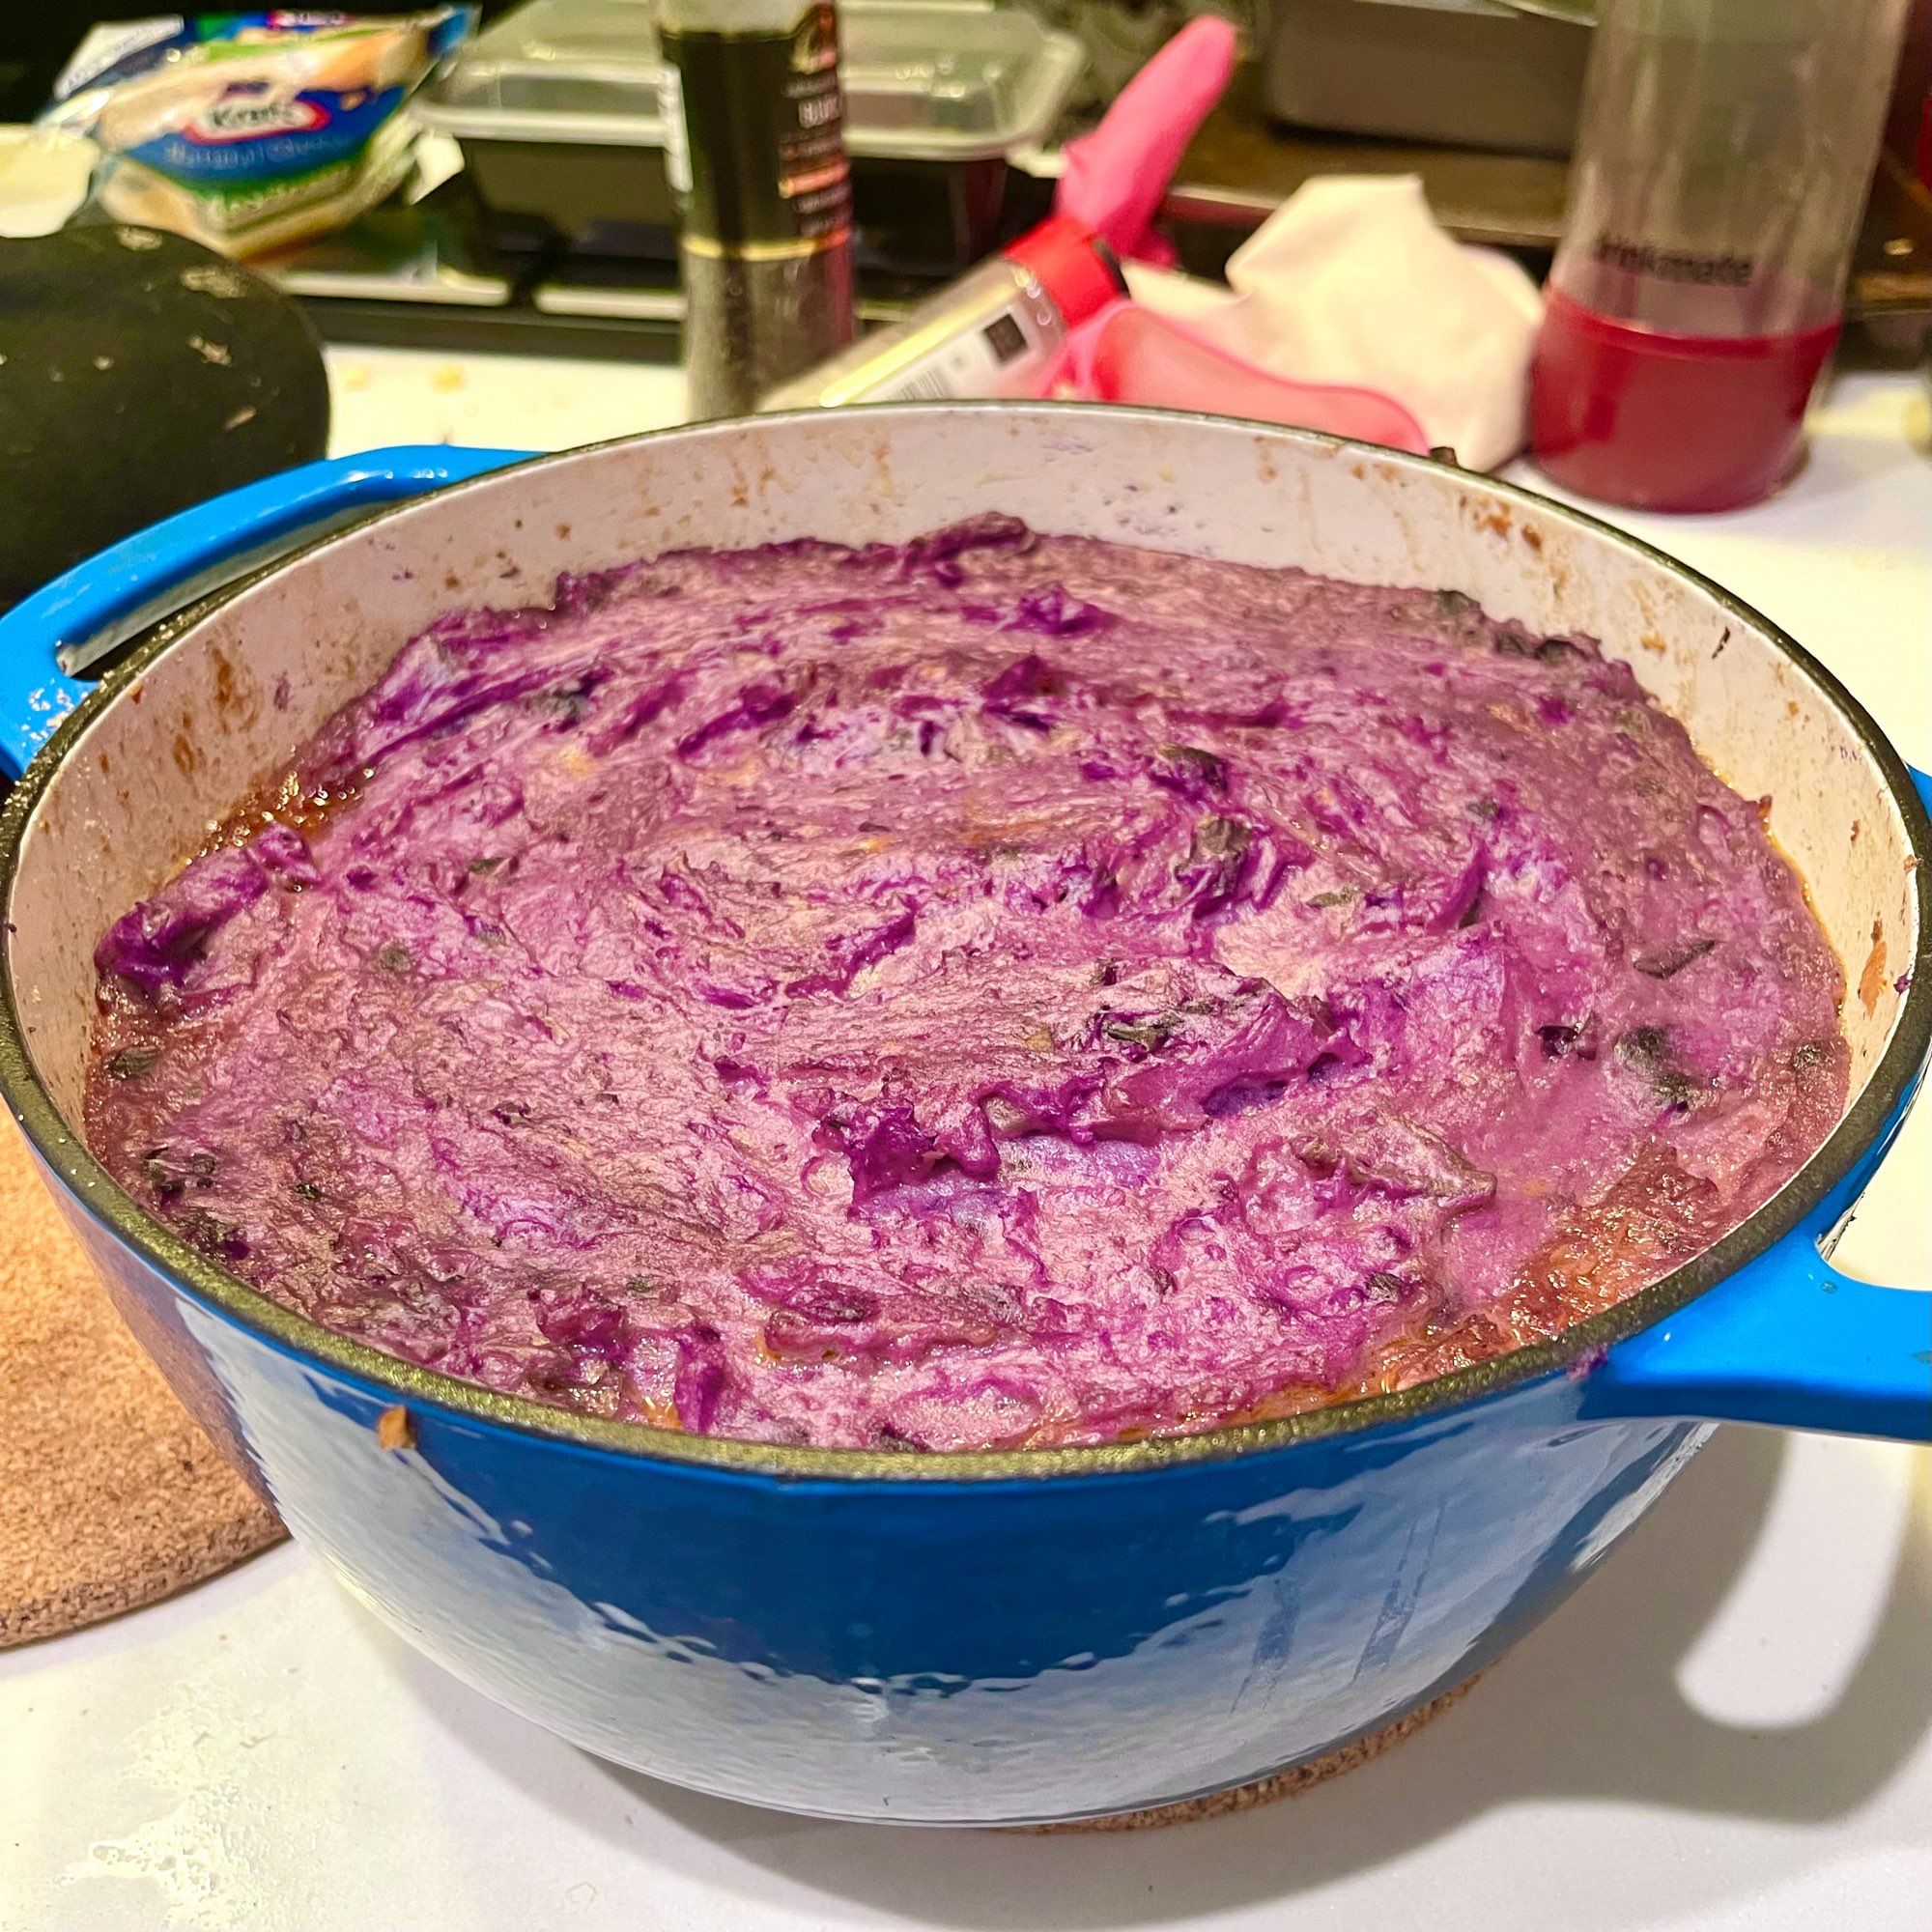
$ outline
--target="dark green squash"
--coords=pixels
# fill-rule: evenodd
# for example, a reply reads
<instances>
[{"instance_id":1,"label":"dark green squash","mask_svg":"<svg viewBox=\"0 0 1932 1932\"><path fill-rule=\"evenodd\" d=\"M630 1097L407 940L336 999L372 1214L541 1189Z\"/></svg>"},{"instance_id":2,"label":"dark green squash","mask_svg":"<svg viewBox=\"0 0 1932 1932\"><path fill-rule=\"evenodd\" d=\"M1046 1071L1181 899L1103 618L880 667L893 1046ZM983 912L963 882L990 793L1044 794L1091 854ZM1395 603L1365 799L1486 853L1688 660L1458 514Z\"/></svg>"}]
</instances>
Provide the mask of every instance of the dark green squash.
<instances>
[{"instance_id":1,"label":"dark green squash","mask_svg":"<svg viewBox=\"0 0 1932 1932\"><path fill-rule=\"evenodd\" d=\"M186 240L156 231L102 223L0 245L0 610L109 543L196 502L325 453L328 422L327 383L317 339L299 309L258 275Z\"/></svg>"}]
</instances>

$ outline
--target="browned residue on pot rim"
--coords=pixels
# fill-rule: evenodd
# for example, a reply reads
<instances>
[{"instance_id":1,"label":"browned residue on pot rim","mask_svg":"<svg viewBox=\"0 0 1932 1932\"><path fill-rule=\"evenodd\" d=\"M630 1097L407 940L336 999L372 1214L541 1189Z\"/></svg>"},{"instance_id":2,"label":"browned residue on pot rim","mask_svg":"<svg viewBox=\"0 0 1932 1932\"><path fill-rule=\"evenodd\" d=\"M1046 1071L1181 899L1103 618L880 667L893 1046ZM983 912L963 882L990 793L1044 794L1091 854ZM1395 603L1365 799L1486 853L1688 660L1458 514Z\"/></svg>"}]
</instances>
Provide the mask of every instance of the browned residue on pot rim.
<instances>
[{"instance_id":1,"label":"browned residue on pot rim","mask_svg":"<svg viewBox=\"0 0 1932 1932\"><path fill-rule=\"evenodd\" d=\"M1882 918L1874 920L1872 929L1873 943L1859 982L1859 997L1867 1015L1872 1015L1886 987L1887 948Z\"/></svg>"}]
</instances>

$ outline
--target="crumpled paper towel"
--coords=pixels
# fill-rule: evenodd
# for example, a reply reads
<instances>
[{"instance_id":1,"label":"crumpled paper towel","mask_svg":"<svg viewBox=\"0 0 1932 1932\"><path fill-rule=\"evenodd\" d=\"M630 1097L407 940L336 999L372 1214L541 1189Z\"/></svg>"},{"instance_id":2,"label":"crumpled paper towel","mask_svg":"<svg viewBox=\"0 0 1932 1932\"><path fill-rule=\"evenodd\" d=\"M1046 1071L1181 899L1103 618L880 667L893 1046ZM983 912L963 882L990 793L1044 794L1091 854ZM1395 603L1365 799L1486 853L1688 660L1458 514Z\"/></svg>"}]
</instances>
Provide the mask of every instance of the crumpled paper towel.
<instances>
[{"instance_id":1,"label":"crumpled paper towel","mask_svg":"<svg viewBox=\"0 0 1932 1932\"><path fill-rule=\"evenodd\" d=\"M1304 389L1363 392L1413 419L1428 446L1449 446L1466 468L1488 469L1507 461L1524 442L1527 369L1543 303L1532 279L1506 255L1458 242L1435 223L1417 178L1332 176L1305 183L1229 260L1226 287L1130 261L1125 270L1135 304L1183 331L1189 406L1202 407L1202 349L1232 358L1230 413L1255 413L1253 372ZM1160 402L1163 378L1144 340L1113 400ZM1096 353L1109 327L1119 328L1128 304L1119 304L1086 324L1072 362L1076 372L1089 372L1108 360ZM1331 413L1315 425L1375 436L1375 430L1352 431ZM1276 419L1298 421L1291 392ZM1356 406L1337 396L1343 414Z\"/></svg>"}]
</instances>

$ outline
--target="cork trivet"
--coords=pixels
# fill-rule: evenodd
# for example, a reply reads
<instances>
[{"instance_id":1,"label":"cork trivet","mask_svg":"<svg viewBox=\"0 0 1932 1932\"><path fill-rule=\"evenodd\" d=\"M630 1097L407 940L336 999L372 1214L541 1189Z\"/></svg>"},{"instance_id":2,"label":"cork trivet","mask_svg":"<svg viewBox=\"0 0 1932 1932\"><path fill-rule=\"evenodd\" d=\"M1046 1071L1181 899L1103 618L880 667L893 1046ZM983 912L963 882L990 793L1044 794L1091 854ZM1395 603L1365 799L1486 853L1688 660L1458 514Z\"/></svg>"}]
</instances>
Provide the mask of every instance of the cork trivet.
<instances>
[{"instance_id":1,"label":"cork trivet","mask_svg":"<svg viewBox=\"0 0 1932 1932\"><path fill-rule=\"evenodd\" d=\"M1369 1762L1420 1729L1463 1696L1479 1678L1473 1675L1399 1720L1328 1754L1252 1782L1187 1801L1128 1812L1029 1828L1034 1834L1122 1832L1152 1829L1228 1815L1293 1797Z\"/></svg>"},{"instance_id":2,"label":"cork trivet","mask_svg":"<svg viewBox=\"0 0 1932 1932\"><path fill-rule=\"evenodd\" d=\"M53 1635L144 1605L198 1582L280 1539L283 1529L194 1425L119 1319L64 1224L13 1122L0 1114L0 1649Z\"/></svg>"}]
</instances>

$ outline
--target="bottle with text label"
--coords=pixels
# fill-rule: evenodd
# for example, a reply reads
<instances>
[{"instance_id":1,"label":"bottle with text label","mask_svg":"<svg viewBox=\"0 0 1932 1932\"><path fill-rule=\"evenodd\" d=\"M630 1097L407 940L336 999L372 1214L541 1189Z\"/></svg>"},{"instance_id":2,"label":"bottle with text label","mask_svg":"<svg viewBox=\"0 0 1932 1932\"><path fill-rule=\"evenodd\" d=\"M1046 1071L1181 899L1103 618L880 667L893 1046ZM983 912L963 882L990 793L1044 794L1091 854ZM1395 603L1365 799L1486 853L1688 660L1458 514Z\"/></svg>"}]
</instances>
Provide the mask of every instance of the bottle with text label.
<instances>
[{"instance_id":1,"label":"bottle with text label","mask_svg":"<svg viewBox=\"0 0 1932 1932\"><path fill-rule=\"evenodd\" d=\"M1711 511L1739 507L1775 492L1802 463L1804 409L1838 335L1845 278L1861 223L1900 47L1908 0L1602 0L1562 239L1552 270L1531 378L1531 438L1537 464L1559 485L1604 501L1660 510Z\"/></svg>"},{"instance_id":2,"label":"bottle with text label","mask_svg":"<svg viewBox=\"0 0 1932 1932\"><path fill-rule=\"evenodd\" d=\"M680 203L680 264L686 305L684 351L691 414L697 419L747 412L768 389L837 353L853 340L851 188L843 134L838 19L832 0L657 0L658 30L665 58L662 105L668 176Z\"/></svg>"},{"instance_id":3,"label":"bottle with text label","mask_svg":"<svg viewBox=\"0 0 1932 1932\"><path fill-rule=\"evenodd\" d=\"M774 410L871 402L1036 396L1060 362L1072 329L1127 293L1120 267L1104 241L1067 216L1054 214L917 306L902 321L869 333L848 351L767 394L761 407Z\"/></svg>"}]
</instances>

